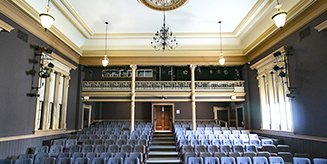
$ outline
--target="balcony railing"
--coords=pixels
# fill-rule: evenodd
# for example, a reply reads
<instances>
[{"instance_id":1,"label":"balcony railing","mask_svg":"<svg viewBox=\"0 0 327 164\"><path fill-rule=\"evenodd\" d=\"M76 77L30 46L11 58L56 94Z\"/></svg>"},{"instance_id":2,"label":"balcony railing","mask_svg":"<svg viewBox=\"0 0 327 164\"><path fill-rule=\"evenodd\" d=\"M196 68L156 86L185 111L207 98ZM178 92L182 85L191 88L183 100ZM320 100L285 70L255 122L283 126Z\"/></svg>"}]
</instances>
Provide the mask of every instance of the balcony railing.
<instances>
[{"instance_id":1,"label":"balcony railing","mask_svg":"<svg viewBox=\"0 0 327 164\"><path fill-rule=\"evenodd\" d=\"M183 91L188 92L186 91L191 91L191 81L136 81L136 91ZM240 92L244 92L244 81L195 81L195 87L196 91L221 91ZM131 91L131 81L83 81L83 91Z\"/></svg>"}]
</instances>

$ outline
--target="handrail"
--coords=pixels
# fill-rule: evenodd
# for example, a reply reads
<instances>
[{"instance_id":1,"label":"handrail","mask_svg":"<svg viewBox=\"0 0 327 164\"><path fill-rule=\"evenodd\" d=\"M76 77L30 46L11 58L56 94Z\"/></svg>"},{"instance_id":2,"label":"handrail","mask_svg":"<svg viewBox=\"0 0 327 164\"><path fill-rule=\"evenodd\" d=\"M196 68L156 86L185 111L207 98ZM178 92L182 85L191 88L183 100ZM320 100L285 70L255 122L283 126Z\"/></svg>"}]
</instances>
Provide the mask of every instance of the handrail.
<instances>
[{"instance_id":1,"label":"handrail","mask_svg":"<svg viewBox=\"0 0 327 164\"><path fill-rule=\"evenodd\" d=\"M136 81L136 91L183 91L188 92L186 91L191 91L191 81ZM244 81L195 81L195 90L198 91L221 91L240 92L244 92ZM131 91L131 81L82 81L83 91Z\"/></svg>"},{"instance_id":2,"label":"handrail","mask_svg":"<svg viewBox=\"0 0 327 164\"><path fill-rule=\"evenodd\" d=\"M221 125L223 122L224 126L224 127L228 127L228 123L225 121L219 119L215 119L216 124L217 124L222 127Z\"/></svg>"}]
</instances>

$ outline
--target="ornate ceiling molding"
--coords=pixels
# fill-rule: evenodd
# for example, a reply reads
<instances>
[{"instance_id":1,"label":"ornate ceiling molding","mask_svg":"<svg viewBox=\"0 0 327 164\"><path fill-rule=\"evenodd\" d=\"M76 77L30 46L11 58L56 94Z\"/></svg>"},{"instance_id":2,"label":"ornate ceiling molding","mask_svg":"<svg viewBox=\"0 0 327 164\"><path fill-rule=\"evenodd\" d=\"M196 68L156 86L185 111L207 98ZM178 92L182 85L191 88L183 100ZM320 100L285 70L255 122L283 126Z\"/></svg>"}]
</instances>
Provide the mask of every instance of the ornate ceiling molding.
<instances>
[{"instance_id":1,"label":"ornate ceiling molding","mask_svg":"<svg viewBox=\"0 0 327 164\"><path fill-rule=\"evenodd\" d=\"M137 0L142 3L146 6L152 9L161 11L166 10L173 10L178 8L185 4L188 0ZM166 5L163 4L167 3L166 4Z\"/></svg>"}]
</instances>

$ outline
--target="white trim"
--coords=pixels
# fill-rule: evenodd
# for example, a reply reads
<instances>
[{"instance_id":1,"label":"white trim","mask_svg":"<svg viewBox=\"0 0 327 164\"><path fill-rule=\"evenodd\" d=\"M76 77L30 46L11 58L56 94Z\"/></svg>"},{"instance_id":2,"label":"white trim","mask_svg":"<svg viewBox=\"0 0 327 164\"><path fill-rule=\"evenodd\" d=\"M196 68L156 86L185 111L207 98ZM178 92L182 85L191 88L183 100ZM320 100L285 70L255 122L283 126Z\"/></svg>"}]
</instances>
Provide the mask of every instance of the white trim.
<instances>
[{"instance_id":1,"label":"white trim","mask_svg":"<svg viewBox=\"0 0 327 164\"><path fill-rule=\"evenodd\" d=\"M9 32L10 32L15 28L13 27L7 23L0 19L0 32L3 30Z\"/></svg>"},{"instance_id":2,"label":"white trim","mask_svg":"<svg viewBox=\"0 0 327 164\"><path fill-rule=\"evenodd\" d=\"M35 132L35 134L22 135L16 136L4 137L0 137L0 142L4 142L18 140L28 139L42 137L48 136L59 135L73 133L81 130L51 130L50 131L46 130L44 131L39 131Z\"/></svg>"},{"instance_id":3,"label":"white trim","mask_svg":"<svg viewBox=\"0 0 327 164\"><path fill-rule=\"evenodd\" d=\"M325 21L314 27L314 30L315 28L318 32L322 32L320 31L327 29L327 20L325 20Z\"/></svg>"},{"instance_id":4,"label":"white trim","mask_svg":"<svg viewBox=\"0 0 327 164\"><path fill-rule=\"evenodd\" d=\"M85 128L84 127L84 115L85 109L88 109L89 111L88 126L89 127L90 126L92 121L91 120L92 109L92 105L89 105L83 104L82 111L81 125L81 129Z\"/></svg>"},{"instance_id":5,"label":"white trim","mask_svg":"<svg viewBox=\"0 0 327 164\"><path fill-rule=\"evenodd\" d=\"M266 130L260 129L262 130L251 130L251 132L262 134L272 135L284 137L298 139L308 140L312 141L323 142L327 142L327 138L325 137L320 137L305 135L296 134L292 132L282 131Z\"/></svg>"}]
</instances>

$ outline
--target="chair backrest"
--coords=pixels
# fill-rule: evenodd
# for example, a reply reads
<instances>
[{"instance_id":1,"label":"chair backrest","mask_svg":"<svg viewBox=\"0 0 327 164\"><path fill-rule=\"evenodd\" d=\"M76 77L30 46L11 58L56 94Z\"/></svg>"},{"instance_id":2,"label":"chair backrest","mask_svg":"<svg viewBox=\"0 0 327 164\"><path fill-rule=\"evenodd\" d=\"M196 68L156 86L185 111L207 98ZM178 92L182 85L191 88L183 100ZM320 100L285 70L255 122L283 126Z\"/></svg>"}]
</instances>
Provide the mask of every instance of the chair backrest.
<instances>
[{"instance_id":1,"label":"chair backrest","mask_svg":"<svg viewBox=\"0 0 327 164\"><path fill-rule=\"evenodd\" d=\"M123 164L123 158L116 157L112 157L108 159L107 164Z\"/></svg>"},{"instance_id":2,"label":"chair backrest","mask_svg":"<svg viewBox=\"0 0 327 164\"><path fill-rule=\"evenodd\" d=\"M140 162L138 158L132 157L128 157L124 159L124 164L140 164Z\"/></svg>"},{"instance_id":3,"label":"chair backrest","mask_svg":"<svg viewBox=\"0 0 327 164\"><path fill-rule=\"evenodd\" d=\"M81 145L71 145L69 149L69 151L70 153L79 152L81 151Z\"/></svg>"},{"instance_id":4,"label":"chair backrest","mask_svg":"<svg viewBox=\"0 0 327 164\"><path fill-rule=\"evenodd\" d=\"M243 153L244 151L244 147L241 145L234 145L233 147L233 151L236 152Z\"/></svg>"},{"instance_id":5,"label":"chair backrest","mask_svg":"<svg viewBox=\"0 0 327 164\"><path fill-rule=\"evenodd\" d=\"M17 159L15 160L15 164L33 164L33 160L29 158L24 158L26 159Z\"/></svg>"},{"instance_id":6,"label":"chair backrest","mask_svg":"<svg viewBox=\"0 0 327 164\"><path fill-rule=\"evenodd\" d=\"M39 164L43 158L48 158L49 156L49 154L47 153L41 152L34 155L34 164Z\"/></svg>"},{"instance_id":7,"label":"chair backrest","mask_svg":"<svg viewBox=\"0 0 327 164\"><path fill-rule=\"evenodd\" d=\"M213 154L214 153L219 151L217 146L215 145L209 145L207 148L208 152Z\"/></svg>"},{"instance_id":8,"label":"chair backrest","mask_svg":"<svg viewBox=\"0 0 327 164\"><path fill-rule=\"evenodd\" d=\"M204 160L204 164L220 164L219 158L217 157L205 157Z\"/></svg>"},{"instance_id":9,"label":"chair backrest","mask_svg":"<svg viewBox=\"0 0 327 164\"><path fill-rule=\"evenodd\" d=\"M82 148L81 152L85 153L92 152L93 152L93 146L91 145L83 145Z\"/></svg>"},{"instance_id":10,"label":"chair backrest","mask_svg":"<svg viewBox=\"0 0 327 164\"><path fill-rule=\"evenodd\" d=\"M262 148L263 151L266 151L270 153L277 153L277 149L275 145L264 145Z\"/></svg>"},{"instance_id":11,"label":"chair backrest","mask_svg":"<svg viewBox=\"0 0 327 164\"><path fill-rule=\"evenodd\" d=\"M189 158L192 157L196 157L196 154L193 152L187 152L185 153L184 154L184 160L183 158L184 163L187 163Z\"/></svg>"},{"instance_id":12,"label":"chair backrest","mask_svg":"<svg viewBox=\"0 0 327 164\"><path fill-rule=\"evenodd\" d=\"M85 157L90 159L92 162L92 159L97 157L97 153L93 152L89 152L87 153L86 153Z\"/></svg>"},{"instance_id":13,"label":"chair backrest","mask_svg":"<svg viewBox=\"0 0 327 164\"><path fill-rule=\"evenodd\" d=\"M34 154L40 153L41 152L48 153L49 151L49 147L47 146L37 146L36 148L35 146Z\"/></svg>"},{"instance_id":14,"label":"chair backrest","mask_svg":"<svg viewBox=\"0 0 327 164\"><path fill-rule=\"evenodd\" d=\"M277 151L280 152L290 152L290 148L289 145L277 145Z\"/></svg>"},{"instance_id":15,"label":"chair backrest","mask_svg":"<svg viewBox=\"0 0 327 164\"><path fill-rule=\"evenodd\" d=\"M257 153L258 151L257 147L254 145L246 145L245 147L245 151L248 152L252 152Z\"/></svg>"},{"instance_id":16,"label":"chair backrest","mask_svg":"<svg viewBox=\"0 0 327 164\"><path fill-rule=\"evenodd\" d=\"M286 162L292 163L293 161L293 157L292 153L288 152L278 152L278 156L282 157L285 163Z\"/></svg>"},{"instance_id":17,"label":"chair backrest","mask_svg":"<svg viewBox=\"0 0 327 164\"><path fill-rule=\"evenodd\" d=\"M105 164L105 159L104 158L100 158L96 157L96 158L91 159L93 160L89 159L91 160L91 164Z\"/></svg>"},{"instance_id":18,"label":"chair backrest","mask_svg":"<svg viewBox=\"0 0 327 164\"><path fill-rule=\"evenodd\" d=\"M117 152L119 153L115 153L114 157L116 157L124 159L127 155L128 154L121 152Z\"/></svg>"},{"instance_id":19,"label":"chair backrest","mask_svg":"<svg viewBox=\"0 0 327 164\"><path fill-rule=\"evenodd\" d=\"M199 157L205 158L203 157L211 157L212 156L211 153L207 152L200 152L199 155Z\"/></svg>"},{"instance_id":20,"label":"chair backrest","mask_svg":"<svg viewBox=\"0 0 327 164\"><path fill-rule=\"evenodd\" d=\"M203 164L203 159L200 157L189 157L188 160L188 164Z\"/></svg>"},{"instance_id":21,"label":"chair backrest","mask_svg":"<svg viewBox=\"0 0 327 164\"><path fill-rule=\"evenodd\" d=\"M272 139L268 138L263 138L265 139L261 139L261 142L262 146L267 145L273 145L274 144Z\"/></svg>"},{"instance_id":22,"label":"chair backrest","mask_svg":"<svg viewBox=\"0 0 327 164\"><path fill-rule=\"evenodd\" d=\"M257 156L252 158L253 160L253 164L268 164L268 159L266 157L262 156Z\"/></svg>"},{"instance_id":23,"label":"chair backrest","mask_svg":"<svg viewBox=\"0 0 327 164\"><path fill-rule=\"evenodd\" d=\"M109 153L117 153L119 150L119 146L117 145L109 145L108 150Z\"/></svg>"},{"instance_id":24,"label":"chair backrest","mask_svg":"<svg viewBox=\"0 0 327 164\"><path fill-rule=\"evenodd\" d=\"M138 158L140 162L140 163L144 163L143 154L144 153L138 152L131 152L129 155L129 157Z\"/></svg>"},{"instance_id":25,"label":"chair backrest","mask_svg":"<svg viewBox=\"0 0 327 164\"><path fill-rule=\"evenodd\" d=\"M188 152L194 152L193 147L190 145L186 145L182 146L181 152L182 154Z\"/></svg>"},{"instance_id":26,"label":"chair backrest","mask_svg":"<svg viewBox=\"0 0 327 164\"><path fill-rule=\"evenodd\" d=\"M89 159L84 157L79 157L74 160L74 164L88 164L89 163Z\"/></svg>"},{"instance_id":27,"label":"chair backrest","mask_svg":"<svg viewBox=\"0 0 327 164\"><path fill-rule=\"evenodd\" d=\"M77 145L77 139L70 139L66 140L65 148L66 147L67 148L69 148L73 145Z\"/></svg>"},{"instance_id":28,"label":"chair backrest","mask_svg":"<svg viewBox=\"0 0 327 164\"><path fill-rule=\"evenodd\" d=\"M106 160L110 158L111 156L112 158L112 154L107 152L102 152L104 153L101 153L99 157L105 159Z\"/></svg>"},{"instance_id":29,"label":"chair backrest","mask_svg":"<svg viewBox=\"0 0 327 164\"><path fill-rule=\"evenodd\" d=\"M62 151L63 153L63 146L59 145L52 145L50 148L49 154L51 155L49 156L58 156Z\"/></svg>"},{"instance_id":30,"label":"chair backrest","mask_svg":"<svg viewBox=\"0 0 327 164\"><path fill-rule=\"evenodd\" d=\"M72 164L72 159L70 158L58 158L57 160L57 164Z\"/></svg>"},{"instance_id":31,"label":"chair backrest","mask_svg":"<svg viewBox=\"0 0 327 164\"><path fill-rule=\"evenodd\" d=\"M272 164L284 164L284 161L282 157L276 156L273 156L269 157L269 163Z\"/></svg>"},{"instance_id":32,"label":"chair backrest","mask_svg":"<svg viewBox=\"0 0 327 164\"><path fill-rule=\"evenodd\" d=\"M11 159L0 159L0 164L13 164L14 161Z\"/></svg>"},{"instance_id":33,"label":"chair backrest","mask_svg":"<svg viewBox=\"0 0 327 164\"><path fill-rule=\"evenodd\" d=\"M249 157L239 157L235 158L237 159L237 164L252 164L251 158Z\"/></svg>"},{"instance_id":34,"label":"chair backrest","mask_svg":"<svg viewBox=\"0 0 327 164\"><path fill-rule=\"evenodd\" d=\"M134 148L133 152L139 152L145 154L146 153L146 149L144 145L135 145Z\"/></svg>"},{"instance_id":35,"label":"chair backrest","mask_svg":"<svg viewBox=\"0 0 327 164\"><path fill-rule=\"evenodd\" d=\"M106 152L106 146L104 145L96 145L94 151L95 153L99 153Z\"/></svg>"},{"instance_id":36,"label":"chair backrest","mask_svg":"<svg viewBox=\"0 0 327 164\"><path fill-rule=\"evenodd\" d=\"M221 164L236 164L235 159L234 157L221 157Z\"/></svg>"},{"instance_id":37,"label":"chair backrest","mask_svg":"<svg viewBox=\"0 0 327 164\"><path fill-rule=\"evenodd\" d=\"M198 153L202 152L206 152L206 150L204 145L196 145L195 148L195 152Z\"/></svg>"},{"instance_id":38,"label":"chair backrest","mask_svg":"<svg viewBox=\"0 0 327 164\"><path fill-rule=\"evenodd\" d=\"M220 152L215 152L213 156L216 157L220 158L223 157L227 157L226 153Z\"/></svg>"},{"instance_id":39,"label":"chair backrest","mask_svg":"<svg viewBox=\"0 0 327 164\"><path fill-rule=\"evenodd\" d=\"M272 155L268 152L261 151L257 153L257 156L262 156L267 158L267 159Z\"/></svg>"},{"instance_id":40,"label":"chair backrest","mask_svg":"<svg viewBox=\"0 0 327 164\"><path fill-rule=\"evenodd\" d=\"M220 151L226 153L232 152L231 151L231 147L228 145L221 145L220 147Z\"/></svg>"},{"instance_id":41,"label":"chair backrest","mask_svg":"<svg viewBox=\"0 0 327 164\"><path fill-rule=\"evenodd\" d=\"M132 146L130 145L125 144L127 145L122 145L121 148L121 152L128 153L132 152Z\"/></svg>"},{"instance_id":42,"label":"chair backrest","mask_svg":"<svg viewBox=\"0 0 327 164\"><path fill-rule=\"evenodd\" d=\"M244 151L243 156L252 158L257 155L256 154L255 152L245 152Z\"/></svg>"},{"instance_id":43,"label":"chair backrest","mask_svg":"<svg viewBox=\"0 0 327 164\"><path fill-rule=\"evenodd\" d=\"M313 160L313 164L327 164L327 159L323 158L314 158Z\"/></svg>"},{"instance_id":44,"label":"chair backrest","mask_svg":"<svg viewBox=\"0 0 327 164\"><path fill-rule=\"evenodd\" d=\"M40 160L40 164L55 164L56 162L56 158L46 157L48 158L43 158Z\"/></svg>"},{"instance_id":45,"label":"chair backrest","mask_svg":"<svg viewBox=\"0 0 327 164\"><path fill-rule=\"evenodd\" d=\"M311 162L309 158L293 157L293 164L311 164Z\"/></svg>"},{"instance_id":46,"label":"chair backrest","mask_svg":"<svg viewBox=\"0 0 327 164\"><path fill-rule=\"evenodd\" d=\"M80 158L83 157L83 153L79 152L74 152L72 155L72 159L75 160L76 158Z\"/></svg>"}]
</instances>

